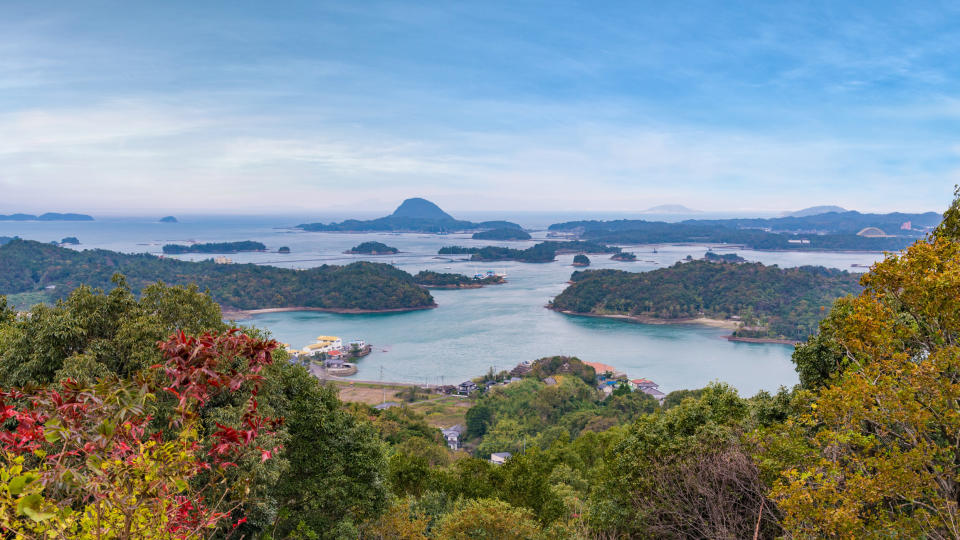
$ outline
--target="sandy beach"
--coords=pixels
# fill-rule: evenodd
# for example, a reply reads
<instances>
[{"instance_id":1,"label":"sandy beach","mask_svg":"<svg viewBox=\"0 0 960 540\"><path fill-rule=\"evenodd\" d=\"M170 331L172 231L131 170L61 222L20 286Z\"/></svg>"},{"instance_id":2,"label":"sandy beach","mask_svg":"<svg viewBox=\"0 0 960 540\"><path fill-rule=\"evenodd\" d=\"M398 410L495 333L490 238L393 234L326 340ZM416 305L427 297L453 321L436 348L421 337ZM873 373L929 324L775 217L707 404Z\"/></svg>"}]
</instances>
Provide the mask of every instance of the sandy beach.
<instances>
[{"instance_id":1,"label":"sandy beach","mask_svg":"<svg viewBox=\"0 0 960 540\"><path fill-rule=\"evenodd\" d=\"M705 317L693 318L666 319L642 316L636 316L613 314L580 313L567 310L554 310L568 315L579 316L614 319L643 324L667 325L682 324L696 324L719 328L734 330L741 324L737 321L706 318Z\"/></svg>"}]
</instances>

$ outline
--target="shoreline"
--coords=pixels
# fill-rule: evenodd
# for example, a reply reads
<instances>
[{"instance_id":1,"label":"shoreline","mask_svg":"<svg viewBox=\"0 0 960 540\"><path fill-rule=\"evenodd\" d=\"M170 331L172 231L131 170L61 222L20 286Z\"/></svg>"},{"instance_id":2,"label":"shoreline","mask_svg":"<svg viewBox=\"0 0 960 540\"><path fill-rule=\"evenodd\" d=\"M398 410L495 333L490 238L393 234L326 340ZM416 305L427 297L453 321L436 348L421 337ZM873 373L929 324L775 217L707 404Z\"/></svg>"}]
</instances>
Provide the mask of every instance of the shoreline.
<instances>
[{"instance_id":1,"label":"shoreline","mask_svg":"<svg viewBox=\"0 0 960 540\"><path fill-rule=\"evenodd\" d=\"M309 307L287 307L267 308L248 310L229 310L223 309L222 314L223 318L227 320L243 320L248 319L255 315L271 313L303 311L325 312L329 313L346 314L367 314L390 313L399 313L424 310L438 308L437 303L429 306L372 310L353 308L331 308Z\"/></svg>"},{"instance_id":2,"label":"shoreline","mask_svg":"<svg viewBox=\"0 0 960 540\"><path fill-rule=\"evenodd\" d=\"M770 344L779 344L796 346L803 342L786 339L772 338L760 338L740 337L731 335L726 337L727 340L733 342L753 343Z\"/></svg>"},{"instance_id":3,"label":"shoreline","mask_svg":"<svg viewBox=\"0 0 960 540\"><path fill-rule=\"evenodd\" d=\"M739 327L739 322L730 320L712 319L704 317L696 318L670 319L665 319L643 316L610 314L580 313L567 310L561 310L546 306L549 309L567 315L620 320L639 324L658 325L702 325L715 328L734 329Z\"/></svg>"}]
</instances>

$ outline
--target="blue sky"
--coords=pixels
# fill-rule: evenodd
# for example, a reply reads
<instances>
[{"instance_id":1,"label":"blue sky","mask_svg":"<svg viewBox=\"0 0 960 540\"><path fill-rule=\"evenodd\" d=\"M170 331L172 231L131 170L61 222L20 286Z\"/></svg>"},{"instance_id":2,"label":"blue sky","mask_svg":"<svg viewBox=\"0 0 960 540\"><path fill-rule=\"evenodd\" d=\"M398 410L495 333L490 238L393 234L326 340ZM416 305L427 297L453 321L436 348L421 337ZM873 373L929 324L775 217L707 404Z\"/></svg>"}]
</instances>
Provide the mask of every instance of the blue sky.
<instances>
[{"instance_id":1,"label":"blue sky","mask_svg":"<svg viewBox=\"0 0 960 540\"><path fill-rule=\"evenodd\" d=\"M407 196L425 196L449 210L530 210L633 211L669 202L706 210L781 210L828 203L868 211L944 209L960 176L960 7L957 3L813 2L221 2L69 2L0 2L0 212L60 210L117 213L196 211L276 213L390 209Z\"/></svg>"}]
</instances>

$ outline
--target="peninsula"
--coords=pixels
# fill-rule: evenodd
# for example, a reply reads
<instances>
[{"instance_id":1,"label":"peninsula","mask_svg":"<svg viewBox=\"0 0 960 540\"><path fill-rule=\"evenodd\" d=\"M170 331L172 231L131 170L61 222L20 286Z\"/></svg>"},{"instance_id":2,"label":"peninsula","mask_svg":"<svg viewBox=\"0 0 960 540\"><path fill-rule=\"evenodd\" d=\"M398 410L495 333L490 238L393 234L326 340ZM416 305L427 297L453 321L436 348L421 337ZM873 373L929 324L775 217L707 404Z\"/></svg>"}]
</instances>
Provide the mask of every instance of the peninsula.
<instances>
[{"instance_id":1,"label":"peninsula","mask_svg":"<svg viewBox=\"0 0 960 540\"><path fill-rule=\"evenodd\" d=\"M572 284L553 300L548 307L569 314L609 317L647 323L677 323L708 322L734 329L732 338L776 342L792 342L804 339L815 331L818 323L836 299L862 290L858 276L847 272L819 267L806 267L783 269L758 263L730 263L699 260L647 272L634 273L617 270L591 270L574 272L571 278Z\"/></svg>"},{"instance_id":2,"label":"peninsula","mask_svg":"<svg viewBox=\"0 0 960 540\"><path fill-rule=\"evenodd\" d=\"M81 285L107 290L114 287L110 277L117 273L125 274L126 283L136 292L159 280L170 285L196 286L205 291L227 311L271 309L309 309L352 313L414 310L436 307L433 297L413 280L411 275L387 264L358 262L343 266L326 265L302 270L297 270L251 264L217 264L212 261L190 262L144 254L126 254L103 250L79 251L31 241L15 239L0 247L0 294L9 295L32 293L50 301L62 298Z\"/></svg>"},{"instance_id":3,"label":"peninsula","mask_svg":"<svg viewBox=\"0 0 960 540\"><path fill-rule=\"evenodd\" d=\"M886 214L863 214L855 211L831 212L775 218L750 218L703 220L688 220L677 223L638 220L576 221L554 224L549 227L550 232L575 235L582 239L600 242L632 244L683 243L709 243L742 245L749 248L764 250L840 250L863 251L896 251L904 248L925 235L941 221L941 215L935 212L919 214L894 213Z\"/></svg>"},{"instance_id":4,"label":"peninsula","mask_svg":"<svg viewBox=\"0 0 960 540\"><path fill-rule=\"evenodd\" d=\"M487 221L477 223L456 219L433 203L423 198L411 198L405 200L391 215L371 220L348 220L337 223L310 223L298 225L295 228L311 232L365 232L376 231L438 233L448 233L506 228L521 229L520 225L506 221Z\"/></svg>"}]
</instances>

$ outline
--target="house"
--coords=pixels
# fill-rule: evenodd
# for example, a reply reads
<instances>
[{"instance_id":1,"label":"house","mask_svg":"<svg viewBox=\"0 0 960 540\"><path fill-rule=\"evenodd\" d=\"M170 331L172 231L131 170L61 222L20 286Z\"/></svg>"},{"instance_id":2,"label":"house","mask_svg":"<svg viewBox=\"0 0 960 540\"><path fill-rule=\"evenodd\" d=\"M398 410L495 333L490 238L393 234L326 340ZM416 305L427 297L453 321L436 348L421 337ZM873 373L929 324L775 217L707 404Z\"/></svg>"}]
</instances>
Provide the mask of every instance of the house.
<instances>
[{"instance_id":1,"label":"house","mask_svg":"<svg viewBox=\"0 0 960 540\"><path fill-rule=\"evenodd\" d=\"M643 388L639 390L657 399L660 404L662 404L666 396L667 395L660 391L656 388Z\"/></svg>"},{"instance_id":2,"label":"house","mask_svg":"<svg viewBox=\"0 0 960 540\"><path fill-rule=\"evenodd\" d=\"M505 463L508 459L512 457L512 453L508 452L501 452L499 453L492 453L490 457L490 462L496 465L500 465Z\"/></svg>"},{"instance_id":3,"label":"house","mask_svg":"<svg viewBox=\"0 0 960 540\"><path fill-rule=\"evenodd\" d=\"M658 388L658 384L648 379L634 379L629 381L629 384L632 390L641 390L644 388Z\"/></svg>"},{"instance_id":4,"label":"house","mask_svg":"<svg viewBox=\"0 0 960 540\"><path fill-rule=\"evenodd\" d=\"M508 384L511 384L522 381L522 378L518 377L511 377L508 382Z\"/></svg>"},{"instance_id":5,"label":"house","mask_svg":"<svg viewBox=\"0 0 960 540\"><path fill-rule=\"evenodd\" d=\"M399 403L390 401L392 402L385 402L374 406L374 409L379 410L383 410L395 407L399 407L400 405Z\"/></svg>"},{"instance_id":6,"label":"house","mask_svg":"<svg viewBox=\"0 0 960 540\"><path fill-rule=\"evenodd\" d=\"M464 426L458 424L442 430L442 434L446 440L448 445L451 450L457 450L460 446L460 438L464 430Z\"/></svg>"},{"instance_id":7,"label":"house","mask_svg":"<svg viewBox=\"0 0 960 540\"><path fill-rule=\"evenodd\" d=\"M342 355L338 354L329 356L328 358L324 360L324 367L329 368L340 369L345 367L345 362Z\"/></svg>"},{"instance_id":8,"label":"house","mask_svg":"<svg viewBox=\"0 0 960 540\"><path fill-rule=\"evenodd\" d=\"M466 381L457 386L457 393L460 395L469 395L478 389L477 384L471 381Z\"/></svg>"},{"instance_id":9,"label":"house","mask_svg":"<svg viewBox=\"0 0 960 540\"><path fill-rule=\"evenodd\" d=\"M552 377L548 377L542 380L547 386L552 386L557 384L556 378Z\"/></svg>"},{"instance_id":10,"label":"house","mask_svg":"<svg viewBox=\"0 0 960 540\"><path fill-rule=\"evenodd\" d=\"M304 353L308 355L318 355L324 353L329 353L336 350L338 353L342 350L343 346L341 338L334 336L318 336L316 343L306 346L303 350Z\"/></svg>"}]
</instances>

